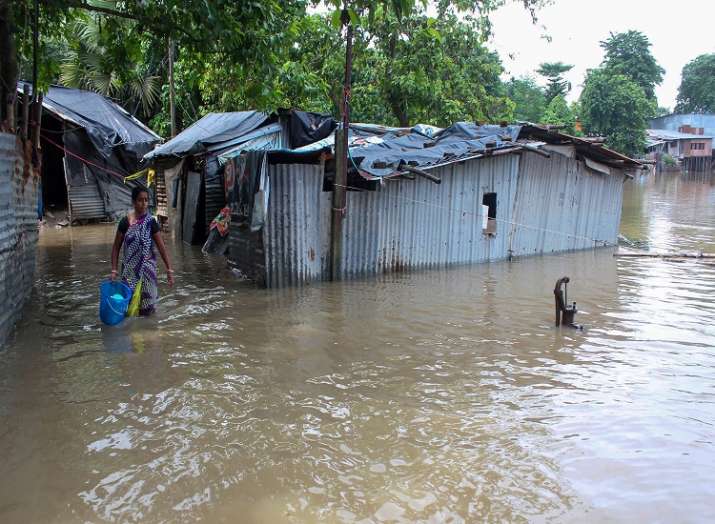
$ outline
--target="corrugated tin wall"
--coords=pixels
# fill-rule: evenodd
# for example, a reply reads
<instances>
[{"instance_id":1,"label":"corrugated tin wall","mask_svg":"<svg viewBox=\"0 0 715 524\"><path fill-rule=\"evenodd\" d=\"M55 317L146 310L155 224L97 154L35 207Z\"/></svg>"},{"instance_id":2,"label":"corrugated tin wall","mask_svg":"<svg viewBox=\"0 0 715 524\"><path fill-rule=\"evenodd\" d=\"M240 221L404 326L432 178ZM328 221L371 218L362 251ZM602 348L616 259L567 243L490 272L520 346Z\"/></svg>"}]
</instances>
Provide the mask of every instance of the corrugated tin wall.
<instances>
[{"instance_id":1,"label":"corrugated tin wall","mask_svg":"<svg viewBox=\"0 0 715 524\"><path fill-rule=\"evenodd\" d=\"M106 217L105 200L103 197L101 189L95 176L87 167L84 163L72 157L68 156L64 159L65 164L66 178L69 182L67 187L70 204L70 212L72 220L77 220L100 219Z\"/></svg>"},{"instance_id":2,"label":"corrugated tin wall","mask_svg":"<svg viewBox=\"0 0 715 524\"><path fill-rule=\"evenodd\" d=\"M481 207L483 193L497 192L497 219L505 223L511 222L519 160L517 154L455 164L435 169L430 172L442 179L441 185L419 177L414 180L393 179L374 192L349 192L343 244L343 278L365 274L394 271L410 268L427 268L500 259L507 257L508 241L508 228L498 226L496 236L490 237L482 233Z\"/></svg>"},{"instance_id":3,"label":"corrugated tin wall","mask_svg":"<svg viewBox=\"0 0 715 524\"><path fill-rule=\"evenodd\" d=\"M263 231L263 246L265 250L265 284L269 287L281 287L300 284L308 281L328 279L330 269L330 213L332 193L323 191L323 166L306 164L280 165L270 165L270 186L268 214Z\"/></svg>"},{"instance_id":4,"label":"corrugated tin wall","mask_svg":"<svg viewBox=\"0 0 715 524\"><path fill-rule=\"evenodd\" d=\"M344 225L342 278L413 268L428 268L504 259L508 257L588 248L616 242L621 210L623 177L620 172L612 175L597 174L584 166L582 162L555 153L549 158L530 153L472 160L435 169L430 172L442 179L441 185L422 178L388 180L376 191L349 191ZM297 164L271 166L269 215L260 246L254 246L265 259L265 278L257 278L269 287L280 287L329 278L331 193L322 191L323 167ZM497 193L496 230L492 237L482 231L482 198L485 193ZM251 275L250 268L238 268Z\"/></svg>"},{"instance_id":5,"label":"corrugated tin wall","mask_svg":"<svg viewBox=\"0 0 715 524\"><path fill-rule=\"evenodd\" d=\"M205 233L208 234L210 224L226 204L226 200L223 171L215 158L208 161L204 173L205 195Z\"/></svg>"},{"instance_id":6,"label":"corrugated tin wall","mask_svg":"<svg viewBox=\"0 0 715 524\"><path fill-rule=\"evenodd\" d=\"M23 159L18 148L15 135L0 133L0 348L4 344L15 323L19 318L24 304L32 290L35 262L35 251L38 235L37 206L38 180L31 174L25 179L23 168Z\"/></svg>"},{"instance_id":7,"label":"corrugated tin wall","mask_svg":"<svg viewBox=\"0 0 715 524\"><path fill-rule=\"evenodd\" d=\"M554 153L548 159L532 153L525 153L522 157L512 230L511 249L513 256L520 256L589 248L616 243L620 221L624 178L620 172L609 175L599 174L585 167L582 162Z\"/></svg>"}]
</instances>

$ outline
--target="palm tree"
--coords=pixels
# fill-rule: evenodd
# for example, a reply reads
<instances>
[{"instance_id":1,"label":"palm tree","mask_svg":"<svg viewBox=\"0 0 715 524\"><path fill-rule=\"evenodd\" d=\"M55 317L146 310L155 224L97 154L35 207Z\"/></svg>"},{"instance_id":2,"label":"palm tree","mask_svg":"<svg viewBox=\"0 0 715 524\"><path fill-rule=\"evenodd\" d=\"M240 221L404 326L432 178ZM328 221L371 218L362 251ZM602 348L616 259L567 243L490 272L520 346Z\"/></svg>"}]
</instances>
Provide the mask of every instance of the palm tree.
<instances>
[{"instance_id":1,"label":"palm tree","mask_svg":"<svg viewBox=\"0 0 715 524\"><path fill-rule=\"evenodd\" d=\"M116 42L112 42L113 48L107 45L107 37L103 32L99 18L86 16L73 21L71 29L76 38L72 40L61 61L60 68L60 80L63 85L93 91L118 100L128 110L135 115L140 108L144 117L150 117L160 100L160 77L150 72L150 66L142 61L126 60L128 53L117 53ZM125 34L131 34L131 21L115 22L127 27ZM136 40L127 39L126 45L137 44Z\"/></svg>"}]
</instances>

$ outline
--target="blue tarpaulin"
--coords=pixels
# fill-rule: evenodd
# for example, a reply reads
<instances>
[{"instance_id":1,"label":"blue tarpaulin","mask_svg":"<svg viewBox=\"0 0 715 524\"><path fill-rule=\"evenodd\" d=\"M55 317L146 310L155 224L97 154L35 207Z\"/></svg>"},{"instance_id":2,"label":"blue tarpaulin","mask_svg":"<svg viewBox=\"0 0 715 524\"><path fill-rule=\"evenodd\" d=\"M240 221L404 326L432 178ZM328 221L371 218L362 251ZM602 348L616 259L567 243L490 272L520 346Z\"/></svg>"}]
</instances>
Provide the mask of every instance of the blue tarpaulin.
<instances>
[{"instance_id":1,"label":"blue tarpaulin","mask_svg":"<svg viewBox=\"0 0 715 524\"><path fill-rule=\"evenodd\" d=\"M353 145L350 149L350 154L355 164L361 172L376 177L384 177L399 171L401 166L406 164L415 167L426 167L493 150L514 146L522 126L514 125L505 126L491 125L480 126L472 123L459 122L441 131L430 137L414 129L404 133L389 132L381 136L378 142L369 142L364 145Z\"/></svg>"},{"instance_id":2,"label":"blue tarpaulin","mask_svg":"<svg viewBox=\"0 0 715 524\"><path fill-rule=\"evenodd\" d=\"M229 142L250 132L263 125L268 119L268 115L258 111L242 111L240 112L216 113L209 113L172 139L150 152L144 157L145 161L174 157L178 158L205 152L209 147ZM216 150L215 146L210 149Z\"/></svg>"}]
</instances>

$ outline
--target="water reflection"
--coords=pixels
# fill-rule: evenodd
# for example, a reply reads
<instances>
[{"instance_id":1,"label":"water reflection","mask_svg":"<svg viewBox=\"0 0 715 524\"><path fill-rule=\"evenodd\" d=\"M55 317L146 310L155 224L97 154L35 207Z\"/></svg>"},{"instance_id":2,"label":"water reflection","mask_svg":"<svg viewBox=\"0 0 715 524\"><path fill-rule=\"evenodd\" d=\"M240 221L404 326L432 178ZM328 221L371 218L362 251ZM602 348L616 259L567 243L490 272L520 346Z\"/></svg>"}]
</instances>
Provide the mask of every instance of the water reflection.
<instances>
[{"instance_id":1,"label":"water reflection","mask_svg":"<svg viewBox=\"0 0 715 524\"><path fill-rule=\"evenodd\" d=\"M693 521L715 518L711 503L715 388L713 267L701 263L613 258L610 250L580 253L267 292L233 280L219 259L207 259L195 248L173 245L179 286L163 290L158 317L107 329L96 321L96 286L107 267L111 228L94 227L43 233L36 292L16 339L0 357L0 415L9 422L0 429L0 445L8 458L0 464L0 517L3 521L282 522L498 522L610 520ZM715 211L712 179L667 175L635 180L625 188L623 233L662 249L711 249ZM583 332L553 329L553 283L564 274L571 277L570 297L578 302Z\"/></svg>"}]
</instances>

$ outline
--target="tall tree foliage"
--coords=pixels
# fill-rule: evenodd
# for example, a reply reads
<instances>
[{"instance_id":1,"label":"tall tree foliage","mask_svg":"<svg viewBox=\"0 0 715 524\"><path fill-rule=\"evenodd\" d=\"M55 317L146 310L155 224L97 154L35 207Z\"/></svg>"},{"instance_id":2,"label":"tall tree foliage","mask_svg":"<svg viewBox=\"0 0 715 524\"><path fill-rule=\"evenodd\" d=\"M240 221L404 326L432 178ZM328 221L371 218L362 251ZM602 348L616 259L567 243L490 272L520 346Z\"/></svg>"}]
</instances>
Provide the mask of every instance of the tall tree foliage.
<instances>
[{"instance_id":1,"label":"tall tree foliage","mask_svg":"<svg viewBox=\"0 0 715 524\"><path fill-rule=\"evenodd\" d=\"M588 72L580 100L580 108L583 125L588 133L606 136L607 146L630 156L638 156L642 153L645 143L645 132L647 121L653 110L653 104L646 97L641 86L625 75L615 74L603 67Z\"/></svg>"},{"instance_id":2,"label":"tall tree foliage","mask_svg":"<svg viewBox=\"0 0 715 524\"><path fill-rule=\"evenodd\" d=\"M514 103L514 107L513 118L517 121L522 121L538 123L542 120L546 106L546 98L544 92L532 77L522 77L520 78L511 78L505 85L507 97Z\"/></svg>"},{"instance_id":3,"label":"tall tree foliage","mask_svg":"<svg viewBox=\"0 0 715 524\"><path fill-rule=\"evenodd\" d=\"M503 69L498 56L481 45L480 36L473 26L451 14L446 14L439 18L433 18L422 15L407 17L399 21L388 19L375 30L375 44L380 52L380 95L391 111L396 124L406 126L419 122L445 125L460 119L476 121L497 121L511 118L513 105L506 97L500 78ZM399 22L399 35L393 28Z\"/></svg>"},{"instance_id":4,"label":"tall tree foliage","mask_svg":"<svg viewBox=\"0 0 715 524\"><path fill-rule=\"evenodd\" d=\"M67 26L74 38L67 41L67 47L60 62L60 81L63 85L91 90L123 101L130 111L144 117L152 115L159 101L160 89L160 78L158 74L163 57L152 50L137 32L136 25L122 19L114 19L104 22L104 26L96 16L83 14ZM107 30L107 24L115 26L111 30Z\"/></svg>"},{"instance_id":5,"label":"tall tree foliage","mask_svg":"<svg viewBox=\"0 0 715 524\"><path fill-rule=\"evenodd\" d=\"M565 133L571 134L575 134L575 116L564 97L560 95L558 95L551 100L545 111L542 121L545 124L560 126Z\"/></svg>"},{"instance_id":6,"label":"tall tree foliage","mask_svg":"<svg viewBox=\"0 0 715 524\"><path fill-rule=\"evenodd\" d=\"M677 97L676 112L715 113L715 53L701 55L684 66L680 85Z\"/></svg>"},{"instance_id":7,"label":"tall tree foliage","mask_svg":"<svg viewBox=\"0 0 715 524\"><path fill-rule=\"evenodd\" d=\"M493 121L511 118L513 106L499 77L502 71L498 56L481 45L491 30L490 13L508 1L517 1L532 13L547 0L435 0L435 16L426 16L427 0L268 0L261 2L236 2L232 0L143 0L137 3L114 0L43 0L40 15L40 87L58 81L107 94L119 100L130 111L148 120L163 134L168 131L168 89L165 83L167 39L172 39L176 49L175 74L177 108L180 123L189 124L206 112L248 108L269 109L292 106L338 114L342 92L344 41L335 23L346 5L355 31L355 46L352 107L354 118L401 125L421 121L444 124L461 119ZM16 48L23 77L29 78L31 67L31 0L0 1L0 6L11 12L5 24L12 29L10 41ZM327 19L318 15L306 16L307 5L326 4L335 11ZM11 91L17 74L3 64L0 74Z\"/></svg>"},{"instance_id":8,"label":"tall tree foliage","mask_svg":"<svg viewBox=\"0 0 715 524\"><path fill-rule=\"evenodd\" d=\"M567 93L571 90L571 83L562 77L564 74L571 70L574 66L560 62L547 62L541 64L537 73L547 79L547 84L545 94L547 104L551 102L555 97L565 97Z\"/></svg>"},{"instance_id":9,"label":"tall tree foliage","mask_svg":"<svg viewBox=\"0 0 715 524\"><path fill-rule=\"evenodd\" d=\"M656 102L655 93L655 87L662 82L664 70L657 62L650 49L651 44L647 36L638 31L631 30L623 33L611 33L609 37L600 43L605 52L602 67L612 74L626 76L642 88L647 98L654 103Z\"/></svg>"}]
</instances>

